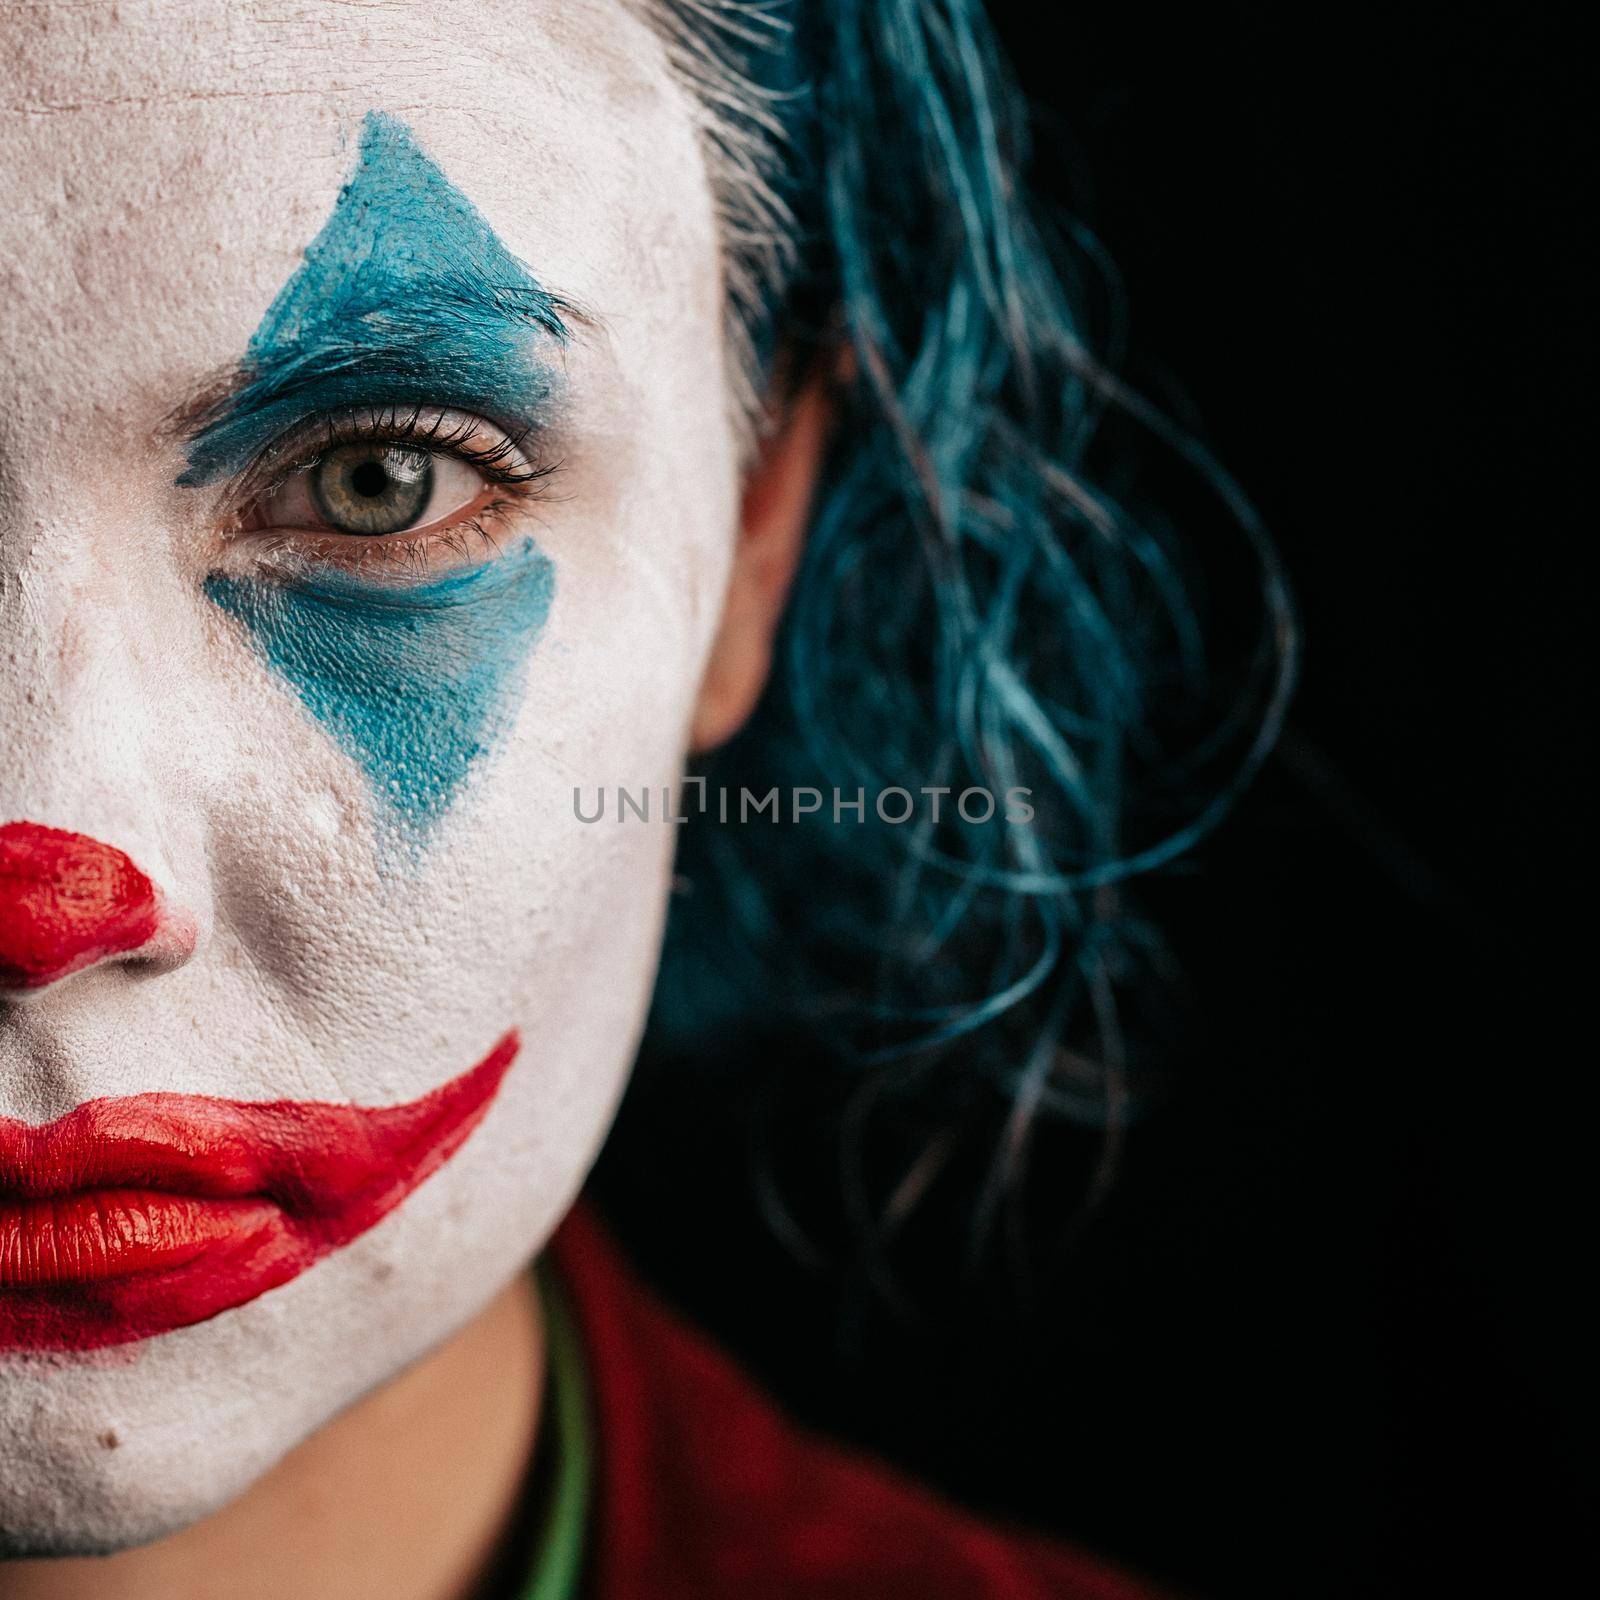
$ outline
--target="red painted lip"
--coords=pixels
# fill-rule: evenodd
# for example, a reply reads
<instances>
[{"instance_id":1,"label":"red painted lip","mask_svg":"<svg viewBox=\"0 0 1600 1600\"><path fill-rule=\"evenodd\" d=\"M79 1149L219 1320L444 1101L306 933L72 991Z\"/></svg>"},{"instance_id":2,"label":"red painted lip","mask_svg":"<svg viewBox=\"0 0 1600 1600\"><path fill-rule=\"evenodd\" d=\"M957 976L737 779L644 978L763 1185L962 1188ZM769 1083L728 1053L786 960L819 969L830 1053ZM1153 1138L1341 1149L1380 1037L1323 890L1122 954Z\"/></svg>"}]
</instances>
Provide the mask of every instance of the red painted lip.
<instances>
[{"instance_id":1,"label":"red painted lip","mask_svg":"<svg viewBox=\"0 0 1600 1600\"><path fill-rule=\"evenodd\" d=\"M520 1046L513 1030L474 1068L415 1101L377 1109L310 1101L242 1102L204 1096L157 1093L89 1101L43 1127L0 1117L0 1349L84 1350L137 1340L208 1319L287 1282L382 1219L453 1154L481 1120Z\"/></svg>"}]
</instances>

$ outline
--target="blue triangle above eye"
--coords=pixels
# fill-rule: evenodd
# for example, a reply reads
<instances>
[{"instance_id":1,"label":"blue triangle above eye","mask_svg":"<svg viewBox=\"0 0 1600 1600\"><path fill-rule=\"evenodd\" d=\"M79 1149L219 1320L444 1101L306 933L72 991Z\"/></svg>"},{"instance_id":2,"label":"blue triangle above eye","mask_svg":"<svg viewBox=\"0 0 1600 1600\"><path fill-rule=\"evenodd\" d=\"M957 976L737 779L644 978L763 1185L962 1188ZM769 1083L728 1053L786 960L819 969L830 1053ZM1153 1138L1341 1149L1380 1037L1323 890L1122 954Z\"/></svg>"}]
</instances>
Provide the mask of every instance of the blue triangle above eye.
<instances>
[{"instance_id":1,"label":"blue triangle above eye","mask_svg":"<svg viewBox=\"0 0 1600 1600\"><path fill-rule=\"evenodd\" d=\"M505 248L481 214L422 150L411 131L394 117L373 111L365 119L356 166L327 221L261 320L243 355L240 385L203 422L190 443L182 485L202 485L239 470L272 439L311 413L363 405L406 404L451 406L485 411L504 421L531 422L553 390L555 377L549 358L569 337L561 303Z\"/></svg>"},{"instance_id":2,"label":"blue triangle above eye","mask_svg":"<svg viewBox=\"0 0 1600 1600\"><path fill-rule=\"evenodd\" d=\"M387 338L395 324L407 325L413 303L435 321L458 309L462 323L450 330L489 341L489 353L520 368L530 382L543 375L528 360L517 361L517 345L525 346L528 321L559 340L566 332L555 306L522 263L506 250L483 217L422 150L408 127L390 115L372 111L365 119L356 169L341 191L330 219L306 251L303 264L283 288L251 340L247 355L250 363L264 363L287 348L322 341L359 341L367 327ZM476 319L504 299L502 315L478 329Z\"/></svg>"}]
</instances>

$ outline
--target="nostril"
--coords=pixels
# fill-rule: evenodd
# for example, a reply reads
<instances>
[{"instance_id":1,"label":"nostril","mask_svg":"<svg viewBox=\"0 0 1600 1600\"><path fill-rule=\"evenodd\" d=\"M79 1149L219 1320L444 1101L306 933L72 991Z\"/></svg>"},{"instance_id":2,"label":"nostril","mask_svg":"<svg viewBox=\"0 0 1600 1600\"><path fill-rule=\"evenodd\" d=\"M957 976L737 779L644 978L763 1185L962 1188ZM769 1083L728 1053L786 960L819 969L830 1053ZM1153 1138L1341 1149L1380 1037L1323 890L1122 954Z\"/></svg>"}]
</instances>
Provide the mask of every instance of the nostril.
<instances>
[{"instance_id":1,"label":"nostril","mask_svg":"<svg viewBox=\"0 0 1600 1600\"><path fill-rule=\"evenodd\" d=\"M0 824L0 988L37 989L112 957L141 951L156 942L164 924L159 891L124 852L87 836L26 822Z\"/></svg>"}]
</instances>

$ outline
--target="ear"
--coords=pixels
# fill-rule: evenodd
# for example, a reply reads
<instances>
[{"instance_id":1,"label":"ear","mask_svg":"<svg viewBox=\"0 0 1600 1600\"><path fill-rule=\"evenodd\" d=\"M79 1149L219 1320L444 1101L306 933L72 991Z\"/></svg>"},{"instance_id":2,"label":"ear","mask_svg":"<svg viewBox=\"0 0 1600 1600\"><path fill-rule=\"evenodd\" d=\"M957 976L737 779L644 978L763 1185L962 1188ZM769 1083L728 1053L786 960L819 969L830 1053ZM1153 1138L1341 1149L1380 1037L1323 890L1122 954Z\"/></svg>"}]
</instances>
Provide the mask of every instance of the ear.
<instances>
[{"instance_id":1,"label":"ear","mask_svg":"<svg viewBox=\"0 0 1600 1600\"><path fill-rule=\"evenodd\" d=\"M690 751L700 753L714 748L735 734L752 712L769 676L776 632L801 556L812 502L833 416L833 387L828 374L819 371L794 398L779 429L765 440L744 485L737 546L723 611L691 725Z\"/></svg>"}]
</instances>

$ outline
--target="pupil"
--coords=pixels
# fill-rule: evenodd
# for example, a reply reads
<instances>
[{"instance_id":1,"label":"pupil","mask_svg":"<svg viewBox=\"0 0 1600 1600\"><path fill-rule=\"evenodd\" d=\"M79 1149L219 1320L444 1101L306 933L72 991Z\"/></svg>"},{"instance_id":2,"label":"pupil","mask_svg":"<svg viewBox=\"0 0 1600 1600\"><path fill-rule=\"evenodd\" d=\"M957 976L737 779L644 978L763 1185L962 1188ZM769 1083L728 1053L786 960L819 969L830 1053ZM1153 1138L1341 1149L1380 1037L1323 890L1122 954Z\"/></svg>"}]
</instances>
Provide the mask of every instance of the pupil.
<instances>
[{"instance_id":1,"label":"pupil","mask_svg":"<svg viewBox=\"0 0 1600 1600\"><path fill-rule=\"evenodd\" d=\"M430 453L395 446L362 444L338 447L326 453L311 476L310 487L315 506L326 524L335 531L363 536L382 536L411 527L427 508L433 493L434 471Z\"/></svg>"},{"instance_id":2,"label":"pupil","mask_svg":"<svg viewBox=\"0 0 1600 1600\"><path fill-rule=\"evenodd\" d=\"M390 482L389 472L381 462L369 460L354 467L350 474L350 484L354 492L366 498L377 498L388 489Z\"/></svg>"}]
</instances>

